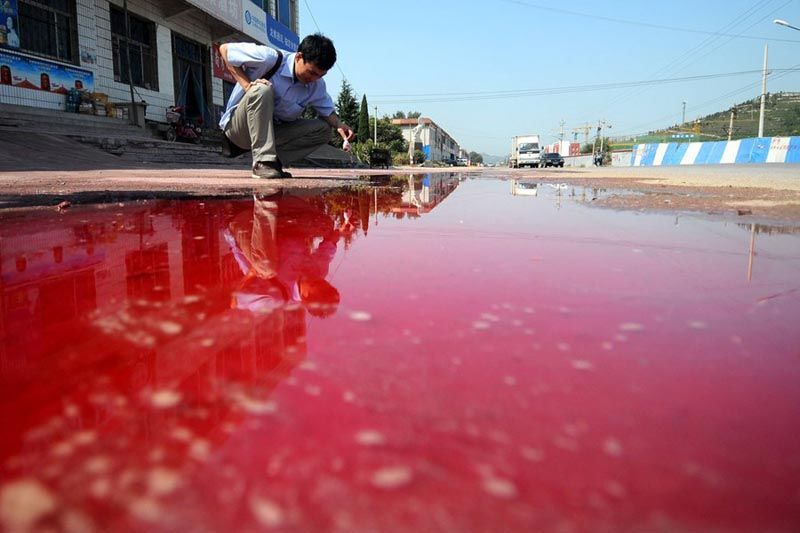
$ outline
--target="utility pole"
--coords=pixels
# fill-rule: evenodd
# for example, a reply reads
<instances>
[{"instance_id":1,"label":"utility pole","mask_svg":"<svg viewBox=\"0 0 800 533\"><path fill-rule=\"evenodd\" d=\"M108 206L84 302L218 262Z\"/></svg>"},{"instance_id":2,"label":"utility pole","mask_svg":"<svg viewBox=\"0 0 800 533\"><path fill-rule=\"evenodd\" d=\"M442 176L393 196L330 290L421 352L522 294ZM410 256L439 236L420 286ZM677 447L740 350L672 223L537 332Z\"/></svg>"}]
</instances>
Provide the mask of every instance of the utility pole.
<instances>
[{"instance_id":1,"label":"utility pole","mask_svg":"<svg viewBox=\"0 0 800 533\"><path fill-rule=\"evenodd\" d=\"M564 130L565 121L562 119L560 122L559 146L559 153L563 154L564 146L563 148Z\"/></svg>"},{"instance_id":2,"label":"utility pole","mask_svg":"<svg viewBox=\"0 0 800 533\"><path fill-rule=\"evenodd\" d=\"M682 104L683 105L682 112L682 117L681 126L686 123L686 118L685 120L686 112L686 101L683 101Z\"/></svg>"},{"instance_id":3,"label":"utility pole","mask_svg":"<svg viewBox=\"0 0 800 533\"><path fill-rule=\"evenodd\" d=\"M734 119L737 113L735 106L731 111L728 132L728 141L730 141L732 137L733 129L733 125Z\"/></svg>"},{"instance_id":4,"label":"utility pole","mask_svg":"<svg viewBox=\"0 0 800 533\"><path fill-rule=\"evenodd\" d=\"M611 128L612 126L607 124L607 121L604 119L598 121L597 130L597 136L600 140L600 151L602 154L604 144L604 140L602 136L602 130L604 126Z\"/></svg>"},{"instance_id":5,"label":"utility pole","mask_svg":"<svg viewBox=\"0 0 800 533\"><path fill-rule=\"evenodd\" d=\"M374 116L375 123L374 132L374 143L376 147L377 145L377 122L378 118L377 111L377 106L374 106L374 111L375 109Z\"/></svg>"},{"instance_id":6,"label":"utility pole","mask_svg":"<svg viewBox=\"0 0 800 533\"><path fill-rule=\"evenodd\" d=\"M760 112L758 136L763 138L764 134L765 102L766 96L767 68L768 58L768 45L765 44L764 51L764 60L762 82L762 89L760 107Z\"/></svg>"}]
</instances>

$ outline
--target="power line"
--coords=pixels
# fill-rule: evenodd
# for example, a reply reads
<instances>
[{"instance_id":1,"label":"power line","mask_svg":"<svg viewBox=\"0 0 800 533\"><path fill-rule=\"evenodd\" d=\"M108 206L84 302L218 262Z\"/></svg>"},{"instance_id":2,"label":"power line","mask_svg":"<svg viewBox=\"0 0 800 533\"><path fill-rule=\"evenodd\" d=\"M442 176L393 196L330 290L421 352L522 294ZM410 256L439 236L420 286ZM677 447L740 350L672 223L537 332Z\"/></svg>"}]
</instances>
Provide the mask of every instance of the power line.
<instances>
[{"instance_id":1,"label":"power line","mask_svg":"<svg viewBox=\"0 0 800 533\"><path fill-rule=\"evenodd\" d=\"M311 10L307 0L304 0L304 3L308 12L312 19L318 32L322 33L320 28Z\"/></svg>"},{"instance_id":2,"label":"power line","mask_svg":"<svg viewBox=\"0 0 800 533\"><path fill-rule=\"evenodd\" d=\"M585 13L564 9L534 4L520 0L502 0L506 2L531 8L574 16L589 18L595 21L600 20L617 23L672 31L730 37L749 39L764 41L787 42L798 43L800 41L789 39L778 39L755 36L737 35L671 26L655 24L645 22Z\"/></svg>"},{"instance_id":3,"label":"power line","mask_svg":"<svg viewBox=\"0 0 800 533\"><path fill-rule=\"evenodd\" d=\"M695 55L721 38L717 34L705 38L698 44L687 50L671 61L651 74L652 76L676 74L683 70L693 63L706 56L726 43L732 41L732 37L700 56ZM753 15L772 0L762 0L755 5L750 7L720 28L719 32L731 30ZM608 114L615 105L621 102L627 102L634 96L642 93L644 91L634 89L618 95L607 104L601 114ZM754 26L757 22L744 29L744 32ZM793 1L789 0L787 4Z\"/></svg>"},{"instance_id":4,"label":"power line","mask_svg":"<svg viewBox=\"0 0 800 533\"><path fill-rule=\"evenodd\" d=\"M762 73L761 69L743 71L683 77L654 79L624 82L554 87L550 88L509 90L505 91L488 91L449 93L386 94L373 96L373 102L384 104L446 102L482 100L496 100L532 96L555 95L649 85L697 81ZM775 72L788 71L799 71L798 67L789 69L771 69Z\"/></svg>"}]
</instances>

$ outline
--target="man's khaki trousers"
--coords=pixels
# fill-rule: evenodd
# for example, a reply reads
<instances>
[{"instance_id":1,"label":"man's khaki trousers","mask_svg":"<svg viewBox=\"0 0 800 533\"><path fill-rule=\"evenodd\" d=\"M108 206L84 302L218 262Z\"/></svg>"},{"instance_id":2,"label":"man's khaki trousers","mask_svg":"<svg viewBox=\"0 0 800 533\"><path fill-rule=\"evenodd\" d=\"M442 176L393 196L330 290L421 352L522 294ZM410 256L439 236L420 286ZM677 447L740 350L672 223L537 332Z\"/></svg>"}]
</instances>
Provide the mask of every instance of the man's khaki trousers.
<instances>
[{"instance_id":1,"label":"man's khaki trousers","mask_svg":"<svg viewBox=\"0 0 800 533\"><path fill-rule=\"evenodd\" d=\"M274 109L274 90L271 85L254 84L245 94L233 114L224 132L232 142L241 148L252 150L253 163L260 162L272 162L279 160L284 166L300 160L321 146L329 142L331 137L331 127L325 122L318 119L299 119L295 121L276 124L273 119Z\"/></svg>"}]
</instances>

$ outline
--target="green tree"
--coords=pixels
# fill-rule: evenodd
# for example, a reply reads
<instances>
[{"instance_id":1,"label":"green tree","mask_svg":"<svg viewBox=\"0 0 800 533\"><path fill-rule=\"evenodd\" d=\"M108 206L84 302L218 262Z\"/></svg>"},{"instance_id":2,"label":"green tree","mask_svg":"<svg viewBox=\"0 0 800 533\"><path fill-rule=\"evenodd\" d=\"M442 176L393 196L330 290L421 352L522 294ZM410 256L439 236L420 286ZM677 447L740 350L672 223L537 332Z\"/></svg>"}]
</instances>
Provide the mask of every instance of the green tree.
<instances>
[{"instance_id":1,"label":"green tree","mask_svg":"<svg viewBox=\"0 0 800 533\"><path fill-rule=\"evenodd\" d=\"M363 143L370 139L369 119L368 106L366 95L363 94L360 108L359 110L357 127L356 131L357 137L357 141Z\"/></svg>"},{"instance_id":2,"label":"green tree","mask_svg":"<svg viewBox=\"0 0 800 533\"><path fill-rule=\"evenodd\" d=\"M473 151L469 152L469 157L471 164L479 164L483 163L483 156L476 152Z\"/></svg>"},{"instance_id":3,"label":"green tree","mask_svg":"<svg viewBox=\"0 0 800 533\"><path fill-rule=\"evenodd\" d=\"M351 86L346 79L343 79L341 88L335 105L337 114L342 121L352 127L356 125L358 120L359 108L356 98Z\"/></svg>"},{"instance_id":4,"label":"green tree","mask_svg":"<svg viewBox=\"0 0 800 533\"><path fill-rule=\"evenodd\" d=\"M380 146L387 148L393 152L407 153L408 149L408 145L402 133L402 129L398 126L391 123L391 118L385 116L378 120L378 142Z\"/></svg>"},{"instance_id":5,"label":"green tree","mask_svg":"<svg viewBox=\"0 0 800 533\"><path fill-rule=\"evenodd\" d=\"M405 119L406 117L405 113L402 111L396 111L392 117L394 119Z\"/></svg>"},{"instance_id":6,"label":"green tree","mask_svg":"<svg viewBox=\"0 0 800 533\"><path fill-rule=\"evenodd\" d=\"M421 113L417 111L409 111L406 116L410 119L419 118L421 115Z\"/></svg>"}]
</instances>

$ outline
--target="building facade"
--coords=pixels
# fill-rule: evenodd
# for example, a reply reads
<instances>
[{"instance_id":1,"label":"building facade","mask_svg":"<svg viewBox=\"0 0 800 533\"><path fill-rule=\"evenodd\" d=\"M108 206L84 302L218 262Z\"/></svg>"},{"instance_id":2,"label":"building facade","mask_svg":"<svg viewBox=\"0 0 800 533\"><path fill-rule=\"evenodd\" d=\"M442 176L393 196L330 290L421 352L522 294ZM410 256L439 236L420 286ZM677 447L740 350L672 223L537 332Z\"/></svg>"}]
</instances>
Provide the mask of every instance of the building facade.
<instances>
[{"instance_id":1,"label":"building facade","mask_svg":"<svg viewBox=\"0 0 800 533\"><path fill-rule=\"evenodd\" d=\"M104 95L111 102L131 102L131 85L136 102L146 102L146 119L164 122L167 106L183 105L188 116L214 124L233 85L233 79L226 73L218 54L218 45L223 42L244 41L257 42L293 52L298 45L298 0L129 0L126 13L124 0L1 0L0 8L0 103L64 110L66 94L74 88Z\"/></svg>"},{"instance_id":2,"label":"building facade","mask_svg":"<svg viewBox=\"0 0 800 533\"><path fill-rule=\"evenodd\" d=\"M460 155L461 149L458 143L442 128L429 118L421 117L409 119L393 119L392 124L400 127L403 133L404 138L415 151L422 151L425 155L425 161L440 162L454 164Z\"/></svg>"}]
</instances>

